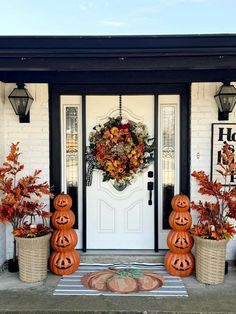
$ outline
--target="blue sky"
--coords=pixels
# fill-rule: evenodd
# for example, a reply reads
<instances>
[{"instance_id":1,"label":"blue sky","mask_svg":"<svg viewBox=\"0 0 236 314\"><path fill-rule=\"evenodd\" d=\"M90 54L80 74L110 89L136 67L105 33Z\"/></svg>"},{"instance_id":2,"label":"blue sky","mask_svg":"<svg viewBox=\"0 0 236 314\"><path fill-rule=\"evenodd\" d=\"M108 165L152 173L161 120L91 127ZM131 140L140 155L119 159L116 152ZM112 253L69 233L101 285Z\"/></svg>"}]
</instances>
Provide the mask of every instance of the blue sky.
<instances>
[{"instance_id":1,"label":"blue sky","mask_svg":"<svg viewBox=\"0 0 236 314\"><path fill-rule=\"evenodd\" d=\"M230 33L236 33L236 0L9 0L0 0L0 35L136 35L181 34Z\"/></svg>"}]
</instances>

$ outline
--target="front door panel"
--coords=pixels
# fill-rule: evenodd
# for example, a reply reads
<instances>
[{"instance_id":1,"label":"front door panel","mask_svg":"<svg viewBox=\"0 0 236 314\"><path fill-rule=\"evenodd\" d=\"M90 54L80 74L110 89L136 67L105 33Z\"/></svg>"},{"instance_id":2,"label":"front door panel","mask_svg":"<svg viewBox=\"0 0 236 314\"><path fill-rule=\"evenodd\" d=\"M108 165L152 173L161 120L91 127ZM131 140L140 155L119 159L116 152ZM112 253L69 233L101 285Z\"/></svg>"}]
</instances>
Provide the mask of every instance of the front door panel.
<instances>
[{"instance_id":1,"label":"front door panel","mask_svg":"<svg viewBox=\"0 0 236 314\"><path fill-rule=\"evenodd\" d=\"M149 181L154 181L154 178L148 178L148 171L153 171L153 164L142 173L137 175L136 179L122 191L117 191L110 181L102 182L102 172L97 170L93 171L93 176L92 185L87 187L87 249L154 249L154 199L151 206L148 204L149 196L147 185ZM86 108L87 144L89 135L95 125L105 123L109 117L115 117L119 115L119 96L86 96ZM137 122L141 122L147 126L150 137L154 136L154 96L122 96L122 117Z\"/></svg>"}]
</instances>

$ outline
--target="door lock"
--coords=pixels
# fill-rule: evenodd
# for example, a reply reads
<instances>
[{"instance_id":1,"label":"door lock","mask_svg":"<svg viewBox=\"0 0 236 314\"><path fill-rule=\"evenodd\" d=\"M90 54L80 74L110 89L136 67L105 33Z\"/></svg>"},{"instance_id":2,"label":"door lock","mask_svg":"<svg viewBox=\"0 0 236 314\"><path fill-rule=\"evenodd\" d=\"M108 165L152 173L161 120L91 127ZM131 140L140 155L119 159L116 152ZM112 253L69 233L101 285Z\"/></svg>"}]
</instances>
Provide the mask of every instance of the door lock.
<instances>
[{"instance_id":1,"label":"door lock","mask_svg":"<svg viewBox=\"0 0 236 314\"><path fill-rule=\"evenodd\" d=\"M148 171L148 177L151 178L153 177L153 171Z\"/></svg>"}]
</instances>

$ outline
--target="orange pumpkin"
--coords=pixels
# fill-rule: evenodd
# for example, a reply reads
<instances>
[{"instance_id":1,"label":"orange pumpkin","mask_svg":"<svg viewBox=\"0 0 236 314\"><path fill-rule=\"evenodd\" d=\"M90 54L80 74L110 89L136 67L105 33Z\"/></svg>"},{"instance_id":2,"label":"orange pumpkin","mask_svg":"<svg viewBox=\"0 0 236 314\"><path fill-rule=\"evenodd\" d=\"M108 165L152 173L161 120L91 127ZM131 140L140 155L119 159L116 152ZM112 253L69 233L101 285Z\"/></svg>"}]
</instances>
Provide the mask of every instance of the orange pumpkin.
<instances>
[{"instance_id":1,"label":"orange pumpkin","mask_svg":"<svg viewBox=\"0 0 236 314\"><path fill-rule=\"evenodd\" d=\"M171 251L171 252L176 253L181 253L181 254L190 252L191 249L193 245L193 239L189 232L185 231L173 231L173 230L169 232L167 239L167 244Z\"/></svg>"},{"instance_id":2,"label":"orange pumpkin","mask_svg":"<svg viewBox=\"0 0 236 314\"><path fill-rule=\"evenodd\" d=\"M64 252L58 252L54 251L51 256L50 261L50 268L53 273L59 275L68 275L74 273L77 269L80 264L80 257L78 253L74 250L70 251Z\"/></svg>"},{"instance_id":3,"label":"orange pumpkin","mask_svg":"<svg viewBox=\"0 0 236 314\"><path fill-rule=\"evenodd\" d=\"M74 249L76 245L78 240L77 233L72 229L68 230L58 230L53 233L51 240L51 245L53 249L54 250L60 252L69 251Z\"/></svg>"},{"instance_id":4,"label":"orange pumpkin","mask_svg":"<svg viewBox=\"0 0 236 314\"><path fill-rule=\"evenodd\" d=\"M192 218L191 214L187 211L183 212L177 211L172 211L169 217L169 223L171 227L172 228L177 231L185 231L189 229L191 227L192 223Z\"/></svg>"},{"instance_id":5,"label":"orange pumpkin","mask_svg":"<svg viewBox=\"0 0 236 314\"><path fill-rule=\"evenodd\" d=\"M181 194L178 194L173 197L171 201L171 205L174 211L182 211L180 212L186 211L188 210L190 206L190 202L189 198L185 195Z\"/></svg>"},{"instance_id":6,"label":"orange pumpkin","mask_svg":"<svg viewBox=\"0 0 236 314\"><path fill-rule=\"evenodd\" d=\"M58 195L57 195L54 200L53 205L54 203L54 208L59 211L63 211L68 210L70 209L72 205L72 201L71 197L67 194L62 193Z\"/></svg>"},{"instance_id":7,"label":"orange pumpkin","mask_svg":"<svg viewBox=\"0 0 236 314\"><path fill-rule=\"evenodd\" d=\"M75 221L75 217L74 213L70 210L62 210L58 211L58 210L54 212L52 218L52 223L55 228L61 230L67 230L71 228L74 225Z\"/></svg>"},{"instance_id":8,"label":"orange pumpkin","mask_svg":"<svg viewBox=\"0 0 236 314\"><path fill-rule=\"evenodd\" d=\"M178 276L183 277L189 276L192 272L194 268L194 258L192 254L191 253L179 254L169 252L165 255L165 266L168 273L174 276Z\"/></svg>"},{"instance_id":9,"label":"orange pumpkin","mask_svg":"<svg viewBox=\"0 0 236 314\"><path fill-rule=\"evenodd\" d=\"M136 269L108 269L100 271L88 273L84 275L81 279L81 281L85 287L96 290L101 291L110 291L122 293L127 293L137 291L147 291L159 288L163 285L164 280L162 276L156 273L149 272Z\"/></svg>"}]
</instances>

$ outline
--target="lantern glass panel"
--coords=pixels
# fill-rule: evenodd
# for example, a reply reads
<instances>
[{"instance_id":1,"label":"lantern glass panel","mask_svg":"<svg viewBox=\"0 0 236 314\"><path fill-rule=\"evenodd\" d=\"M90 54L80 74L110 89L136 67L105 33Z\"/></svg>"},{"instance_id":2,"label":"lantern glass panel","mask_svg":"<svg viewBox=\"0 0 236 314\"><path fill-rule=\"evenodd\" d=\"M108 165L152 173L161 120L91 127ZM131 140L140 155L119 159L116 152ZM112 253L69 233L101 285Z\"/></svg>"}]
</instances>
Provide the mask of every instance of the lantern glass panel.
<instances>
[{"instance_id":1,"label":"lantern glass panel","mask_svg":"<svg viewBox=\"0 0 236 314\"><path fill-rule=\"evenodd\" d=\"M236 90L234 86L232 85L223 85L219 90L219 91L215 97L216 102L221 113L222 112L227 112L225 113L231 112L233 111L236 101Z\"/></svg>"},{"instance_id":2,"label":"lantern glass panel","mask_svg":"<svg viewBox=\"0 0 236 314\"><path fill-rule=\"evenodd\" d=\"M11 103L16 115L18 115L22 116L27 115L29 111L33 101L33 99L31 95L26 88L15 88L9 96L9 99Z\"/></svg>"}]
</instances>

